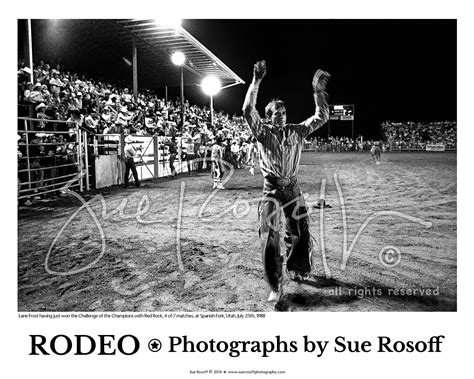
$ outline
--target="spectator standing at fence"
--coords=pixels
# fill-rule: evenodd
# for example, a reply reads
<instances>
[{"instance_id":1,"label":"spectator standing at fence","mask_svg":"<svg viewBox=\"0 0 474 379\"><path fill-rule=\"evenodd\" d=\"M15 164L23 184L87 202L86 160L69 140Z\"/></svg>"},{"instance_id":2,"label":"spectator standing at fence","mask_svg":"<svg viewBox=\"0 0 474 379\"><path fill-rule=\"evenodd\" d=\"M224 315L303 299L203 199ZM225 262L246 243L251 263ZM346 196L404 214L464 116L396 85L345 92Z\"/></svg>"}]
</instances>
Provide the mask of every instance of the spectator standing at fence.
<instances>
[{"instance_id":1,"label":"spectator standing at fence","mask_svg":"<svg viewBox=\"0 0 474 379\"><path fill-rule=\"evenodd\" d=\"M27 169L27 165L24 163L23 156L22 148L18 144L17 146L17 173L18 171L17 180L18 180L17 185L17 195L20 196L24 193L21 192L22 188L22 183L24 182L28 183L28 176L27 172L22 171L26 169ZM17 143L21 143L24 144L25 142L20 135L17 135ZM23 204L27 201L29 201L29 197L27 200L19 200L19 204Z\"/></svg>"},{"instance_id":2,"label":"spectator standing at fence","mask_svg":"<svg viewBox=\"0 0 474 379\"><path fill-rule=\"evenodd\" d=\"M187 143L185 149L186 153L185 157L187 164L188 172L189 176L193 170L195 154L194 145L194 141L192 137L188 135L186 142Z\"/></svg>"},{"instance_id":3,"label":"spectator standing at fence","mask_svg":"<svg viewBox=\"0 0 474 379\"><path fill-rule=\"evenodd\" d=\"M257 97L260 84L266 73L266 61L259 61L254 65L252 81L247 92L243 106L243 112L252 133L258 142L260 153L260 167L264 177L263 199L259 205L260 234L265 275L271 291L268 301L278 301L282 294L282 271L283 261L280 251L280 215L282 205L286 218L286 239L287 252L286 269L291 280L305 280L309 275L312 267L311 252L311 237L309 232L307 208L296 180L304 138L324 125L330 117L325 90L330 74L318 69L313 78L312 86L314 92L315 114L300 124L290 124L286 122L286 106L282 100L273 100L265 108L266 121L261 119L256 108Z\"/></svg>"},{"instance_id":4,"label":"spectator standing at fence","mask_svg":"<svg viewBox=\"0 0 474 379\"><path fill-rule=\"evenodd\" d=\"M125 162L125 171L124 184L124 188L128 188L129 182L129 175L131 171L135 181L135 185L138 189L140 187L140 183L136 167L134 160L135 157L140 156L135 149L132 144L133 139L130 135L125 138L124 156Z\"/></svg>"},{"instance_id":5,"label":"spectator standing at fence","mask_svg":"<svg viewBox=\"0 0 474 379\"><path fill-rule=\"evenodd\" d=\"M57 169L57 176L60 177L59 181L65 181L70 179L69 177L65 178L62 176L66 176L68 172L68 168L65 166L68 162L67 161L67 144L63 143L61 145L57 146L55 152L56 162L57 166L59 166Z\"/></svg>"},{"instance_id":6,"label":"spectator standing at fence","mask_svg":"<svg viewBox=\"0 0 474 379\"><path fill-rule=\"evenodd\" d=\"M222 179L224 175L224 164L223 166L224 149L222 145L223 142L222 137L218 136L212 146L211 151L211 174L213 178L213 189L225 189L222 183Z\"/></svg>"},{"instance_id":7,"label":"spectator standing at fence","mask_svg":"<svg viewBox=\"0 0 474 379\"><path fill-rule=\"evenodd\" d=\"M212 151L212 144L211 139L209 139L205 146L205 156L206 166L205 171L211 171L212 169L211 159Z\"/></svg>"},{"instance_id":8,"label":"spectator standing at fence","mask_svg":"<svg viewBox=\"0 0 474 379\"><path fill-rule=\"evenodd\" d=\"M230 146L231 152L231 163L235 169L240 168L239 166L239 162L238 157L239 157L240 147L237 141L238 140L233 140Z\"/></svg>"},{"instance_id":9,"label":"spectator standing at fence","mask_svg":"<svg viewBox=\"0 0 474 379\"><path fill-rule=\"evenodd\" d=\"M223 138L225 138L223 141L223 158L226 162L231 163L232 163L232 157L231 144L231 140L226 137Z\"/></svg>"},{"instance_id":10,"label":"spectator standing at fence","mask_svg":"<svg viewBox=\"0 0 474 379\"><path fill-rule=\"evenodd\" d=\"M172 136L170 139L165 141L165 146L168 146L169 157L169 161L170 177L172 177L176 176L176 171L174 167L174 162L176 159L178 152L176 137Z\"/></svg>"},{"instance_id":11,"label":"spectator standing at fence","mask_svg":"<svg viewBox=\"0 0 474 379\"><path fill-rule=\"evenodd\" d=\"M255 169L256 144L255 146L256 142L255 137L249 137L248 140L246 147L246 165L248 166L250 174L253 175L255 174L254 167Z\"/></svg>"},{"instance_id":12,"label":"spectator standing at fence","mask_svg":"<svg viewBox=\"0 0 474 379\"><path fill-rule=\"evenodd\" d=\"M44 173L41 165L41 158L43 157L44 147L40 145L40 141L36 138L34 138L27 147L28 151L29 167L31 171L30 175L34 194L38 192L38 188L42 188L43 184ZM34 197L38 200L39 198Z\"/></svg>"},{"instance_id":13,"label":"spectator standing at fence","mask_svg":"<svg viewBox=\"0 0 474 379\"><path fill-rule=\"evenodd\" d=\"M41 166L43 167L44 176L43 181L44 179L44 186L46 191L51 191L55 188L54 183L55 185L55 179L57 175L57 168L55 167L56 163L55 150L55 146L48 145L50 146L46 146L42 160ZM45 196L49 196L56 195L56 191L52 192L48 192Z\"/></svg>"},{"instance_id":14,"label":"spectator standing at fence","mask_svg":"<svg viewBox=\"0 0 474 379\"><path fill-rule=\"evenodd\" d=\"M196 126L192 133L192 138L194 142L194 151L195 157L201 156L200 155L201 146L204 144L204 134L199 126ZM202 167L202 161L198 161L198 171L201 171Z\"/></svg>"},{"instance_id":15,"label":"spectator standing at fence","mask_svg":"<svg viewBox=\"0 0 474 379\"><path fill-rule=\"evenodd\" d=\"M197 170L198 172L202 172L204 168L204 163L206 160L206 146L204 145L200 145L198 150L197 151L196 155L197 159ZM206 168L208 164L208 162L207 161L206 164Z\"/></svg>"}]
</instances>

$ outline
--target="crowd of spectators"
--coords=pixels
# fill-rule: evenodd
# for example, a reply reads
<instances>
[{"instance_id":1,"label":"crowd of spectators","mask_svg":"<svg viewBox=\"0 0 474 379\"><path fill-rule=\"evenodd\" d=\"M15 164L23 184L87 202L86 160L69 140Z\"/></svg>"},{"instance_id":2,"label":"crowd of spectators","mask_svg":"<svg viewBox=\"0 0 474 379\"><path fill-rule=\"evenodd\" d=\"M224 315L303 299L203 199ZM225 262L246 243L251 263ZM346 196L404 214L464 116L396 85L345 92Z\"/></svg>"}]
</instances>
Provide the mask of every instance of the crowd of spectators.
<instances>
[{"instance_id":1,"label":"crowd of spectators","mask_svg":"<svg viewBox=\"0 0 474 379\"><path fill-rule=\"evenodd\" d=\"M412 150L425 150L427 144L442 145L447 149L454 150L457 146L457 130L455 121L431 122L395 122L387 121L381 124L384 135L384 139L380 141L363 139L360 135L355 139L333 136L327 138L321 137L316 137L312 139L305 144L305 149L314 151L327 152L364 151L370 150L375 143L379 145L383 151L407 149Z\"/></svg>"},{"instance_id":2,"label":"crowd of spectators","mask_svg":"<svg viewBox=\"0 0 474 379\"><path fill-rule=\"evenodd\" d=\"M136 100L128 88L92 79L67 71L57 64L54 68L42 61L33 68L33 82L29 81L31 70L20 60L19 65L19 116L30 116L42 120L60 120L68 123L37 122L34 127L40 132L44 130L67 131L72 127L80 126L97 134L113 134L118 133L142 135L161 135L172 136L199 131L211 139L219 134L226 138L234 138L249 137L242 117L231 116L217 111L214 116L214 126L210 124L210 108L191 105L186 99L184 110L184 128L180 129L182 116L180 100L166 100L149 91L139 93Z\"/></svg>"},{"instance_id":3,"label":"crowd of spectators","mask_svg":"<svg viewBox=\"0 0 474 379\"><path fill-rule=\"evenodd\" d=\"M455 121L427 122L395 122L387 121L381 124L386 138L392 149L424 149L427 144L442 144L448 149L456 149L457 143L457 126Z\"/></svg>"},{"instance_id":4,"label":"crowd of spectators","mask_svg":"<svg viewBox=\"0 0 474 379\"><path fill-rule=\"evenodd\" d=\"M330 136L332 137L316 137L305 143L304 149L307 150L321 152L340 152L359 151L357 152L369 151L374 144L377 144L381 147L382 151L388 150L388 143L381 141L376 141L372 139L366 141L361 135L354 139L347 137Z\"/></svg>"}]
</instances>

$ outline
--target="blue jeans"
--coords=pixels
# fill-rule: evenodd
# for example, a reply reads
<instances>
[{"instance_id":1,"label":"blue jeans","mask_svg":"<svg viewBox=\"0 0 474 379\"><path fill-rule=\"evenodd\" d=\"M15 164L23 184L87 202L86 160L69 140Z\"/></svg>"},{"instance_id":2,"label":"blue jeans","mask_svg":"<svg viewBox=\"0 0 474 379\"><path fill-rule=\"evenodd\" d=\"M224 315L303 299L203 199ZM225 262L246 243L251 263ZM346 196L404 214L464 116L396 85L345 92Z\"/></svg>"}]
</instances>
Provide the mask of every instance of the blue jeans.
<instances>
[{"instance_id":1,"label":"blue jeans","mask_svg":"<svg viewBox=\"0 0 474 379\"><path fill-rule=\"evenodd\" d=\"M140 181L139 181L135 163L134 162L133 158L125 158L125 170L124 187L128 187L129 183L129 178L130 170L132 173L135 181L135 185L137 188L140 187Z\"/></svg>"},{"instance_id":2,"label":"blue jeans","mask_svg":"<svg viewBox=\"0 0 474 379\"><path fill-rule=\"evenodd\" d=\"M296 180L285 187L280 187L264 178L263 197L259 204L259 219L260 227L259 232L262 248L262 256L266 278L272 290L278 290L282 275L283 258L280 251L280 220L282 207L284 212L286 221L284 239L286 247L286 268L290 272L307 276L311 270L311 237L309 231L309 221L308 210Z\"/></svg>"}]
</instances>

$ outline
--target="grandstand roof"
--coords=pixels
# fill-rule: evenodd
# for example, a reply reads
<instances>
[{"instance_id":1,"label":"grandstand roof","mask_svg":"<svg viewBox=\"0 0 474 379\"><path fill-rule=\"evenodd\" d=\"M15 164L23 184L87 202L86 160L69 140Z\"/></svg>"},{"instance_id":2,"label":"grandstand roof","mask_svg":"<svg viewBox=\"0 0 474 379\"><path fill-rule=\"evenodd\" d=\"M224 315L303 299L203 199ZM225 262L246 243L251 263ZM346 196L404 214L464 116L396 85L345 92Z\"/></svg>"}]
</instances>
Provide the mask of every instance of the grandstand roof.
<instances>
[{"instance_id":1,"label":"grandstand roof","mask_svg":"<svg viewBox=\"0 0 474 379\"><path fill-rule=\"evenodd\" d=\"M223 86L246 83L215 55L181 26L164 25L153 19L112 19L98 20L69 20L74 22L74 29L88 50L95 51L99 54L106 54L131 57L134 38L136 42L139 87L177 86L180 82L179 68L172 63L170 57L172 53L179 50L185 54L186 60L184 67L184 79L185 85L199 84L205 76L213 75L220 79Z\"/></svg>"}]
</instances>

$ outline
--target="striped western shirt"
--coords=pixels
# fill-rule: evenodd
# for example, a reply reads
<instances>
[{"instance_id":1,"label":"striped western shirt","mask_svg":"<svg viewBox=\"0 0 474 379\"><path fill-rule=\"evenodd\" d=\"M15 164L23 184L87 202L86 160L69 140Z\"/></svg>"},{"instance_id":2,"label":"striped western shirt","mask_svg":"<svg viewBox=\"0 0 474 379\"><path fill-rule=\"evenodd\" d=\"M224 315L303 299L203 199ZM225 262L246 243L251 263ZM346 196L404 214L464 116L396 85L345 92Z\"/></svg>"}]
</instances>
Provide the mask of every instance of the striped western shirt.
<instances>
[{"instance_id":1,"label":"striped western shirt","mask_svg":"<svg viewBox=\"0 0 474 379\"><path fill-rule=\"evenodd\" d=\"M254 79L250 85L243 106L243 112L252 133L257 139L260 155L260 167L264 177L269 176L284 178L291 178L297 174L299 167L304 138L325 124L329 117L329 112L325 92L314 92L314 98L316 107L315 114L301 123L297 124L291 124L287 123L283 128L275 127L271 123L266 123L260 117L255 107L260 81Z\"/></svg>"}]
</instances>

